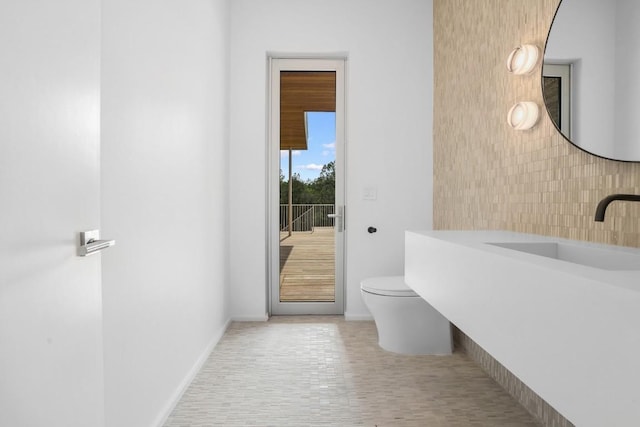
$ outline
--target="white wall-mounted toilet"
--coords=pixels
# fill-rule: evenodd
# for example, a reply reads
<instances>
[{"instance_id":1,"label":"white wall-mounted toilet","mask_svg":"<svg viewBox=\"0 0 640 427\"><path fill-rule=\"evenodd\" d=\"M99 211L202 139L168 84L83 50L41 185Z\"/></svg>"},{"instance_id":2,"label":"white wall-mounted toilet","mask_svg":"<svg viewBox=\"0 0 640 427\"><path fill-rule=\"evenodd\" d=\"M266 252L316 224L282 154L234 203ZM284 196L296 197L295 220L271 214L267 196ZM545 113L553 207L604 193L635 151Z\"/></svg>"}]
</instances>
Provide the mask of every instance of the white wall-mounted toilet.
<instances>
[{"instance_id":1,"label":"white wall-mounted toilet","mask_svg":"<svg viewBox=\"0 0 640 427\"><path fill-rule=\"evenodd\" d=\"M430 354L439 355L452 354L452 340L450 322L404 283L404 276L369 277L361 282L361 293L364 301L374 319L377 328L380 347L388 351L407 355Z\"/></svg>"}]
</instances>

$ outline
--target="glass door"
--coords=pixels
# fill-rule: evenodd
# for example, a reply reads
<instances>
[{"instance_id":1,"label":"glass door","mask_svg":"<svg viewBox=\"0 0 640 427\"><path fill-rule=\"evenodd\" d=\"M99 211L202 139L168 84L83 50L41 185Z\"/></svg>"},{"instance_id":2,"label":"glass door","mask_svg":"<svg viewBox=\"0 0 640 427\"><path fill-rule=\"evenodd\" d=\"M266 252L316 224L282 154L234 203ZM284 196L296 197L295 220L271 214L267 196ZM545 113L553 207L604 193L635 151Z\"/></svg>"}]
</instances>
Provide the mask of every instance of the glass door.
<instances>
[{"instance_id":1,"label":"glass door","mask_svg":"<svg viewBox=\"0 0 640 427\"><path fill-rule=\"evenodd\" d=\"M270 123L271 127L270 202L270 286L272 314L342 314L344 309L343 283L344 223L344 170L343 166L344 114L344 60L288 59L271 59L271 96Z\"/></svg>"}]
</instances>

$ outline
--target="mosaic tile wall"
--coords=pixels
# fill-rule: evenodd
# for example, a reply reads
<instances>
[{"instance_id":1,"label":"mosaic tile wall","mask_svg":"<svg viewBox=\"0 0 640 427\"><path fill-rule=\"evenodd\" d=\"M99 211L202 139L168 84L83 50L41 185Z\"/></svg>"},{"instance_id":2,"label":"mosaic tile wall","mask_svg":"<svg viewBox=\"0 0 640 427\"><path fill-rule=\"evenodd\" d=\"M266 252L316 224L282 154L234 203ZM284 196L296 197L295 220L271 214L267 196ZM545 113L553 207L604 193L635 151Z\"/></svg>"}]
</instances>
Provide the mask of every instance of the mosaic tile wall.
<instances>
[{"instance_id":1,"label":"mosaic tile wall","mask_svg":"<svg viewBox=\"0 0 640 427\"><path fill-rule=\"evenodd\" d=\"M514 131L506 124L506 113L516 101L531 100L543 106L539 70L528 76L515 76L508 73L505 66L507 56L514 47L522 43L534 43L543 48L559 0L434 0L435 81L434 112L434 229L502 229L627 246L640 247L640 203L615 202L608 207L605 223L595 223L593 218L597 202L605 196L614 193L640 193L640 164L610 161L587 154L568 143L556 130L543 109L539 125L529 131Z\"/></svg>"},{"instance_id":2,"label":"mosaic tile wall","mask_svg":"<svg viewBox=\"0 0 640 427\"><path fill-rule=\"evenodd\" d=\"M568 143L556 130L543 109L539 124L530 131L516 132L506 124L506 113L515 102L530 100L543 106L539 70L529 76L513 76L506 71L505 62L510 51L521 43L534 43L543 48L559 0L434 0L434 229L501 229L634 247L640 247L640 203L615 202L608 207L605 223L596 223L593 218L598 200L612 193L640 193L640 163L615 162L587 154ZM546 426L566 426L570 424L481 348L460 331L456 331L456 340L487 372Z\"/></svg>"}]
</instances>

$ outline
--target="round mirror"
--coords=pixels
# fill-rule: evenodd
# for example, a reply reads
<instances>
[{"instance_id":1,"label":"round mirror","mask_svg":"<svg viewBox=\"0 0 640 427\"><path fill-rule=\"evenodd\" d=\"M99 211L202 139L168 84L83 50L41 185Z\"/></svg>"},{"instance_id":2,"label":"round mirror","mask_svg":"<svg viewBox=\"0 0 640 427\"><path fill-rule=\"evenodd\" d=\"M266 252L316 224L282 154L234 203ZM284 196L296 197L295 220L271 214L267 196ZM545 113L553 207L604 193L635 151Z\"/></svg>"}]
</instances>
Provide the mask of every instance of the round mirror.
<instances>
[{"instance_id":1,"label":"round mirror","mask_svg":"<svg viewBox=\"0 0 640 427\"><path fill-rule=\"evenodd\" d=\"M640 161L640 42L640 0L561 0L548 36L545 50L542 77L543 97L550 117L558 129L571 143L588 152L601 157L624 161Z\"/></svg>"}]
</instances>

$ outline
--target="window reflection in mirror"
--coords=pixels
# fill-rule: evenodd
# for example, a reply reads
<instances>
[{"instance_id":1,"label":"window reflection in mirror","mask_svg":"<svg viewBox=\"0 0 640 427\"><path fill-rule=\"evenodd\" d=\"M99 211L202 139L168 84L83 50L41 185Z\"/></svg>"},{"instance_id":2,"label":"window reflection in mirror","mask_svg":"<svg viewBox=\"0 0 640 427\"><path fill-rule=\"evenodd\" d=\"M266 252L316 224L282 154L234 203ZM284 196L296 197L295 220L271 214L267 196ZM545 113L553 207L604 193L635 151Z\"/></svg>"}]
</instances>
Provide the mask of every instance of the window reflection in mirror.
<instances>
[{"instance_id":1,"label":"window reflection in mirror","mask_svg":"<svg viewBox=\"0 0 640 427\"><path fill-rule=\"evenodd\" d=\"M571 138L572 119L571 110L571 64L544 64L542 73L543 77L542 81L544 98L550 118L556 126L567 138Z\"/></svg>"}]
</instances>

